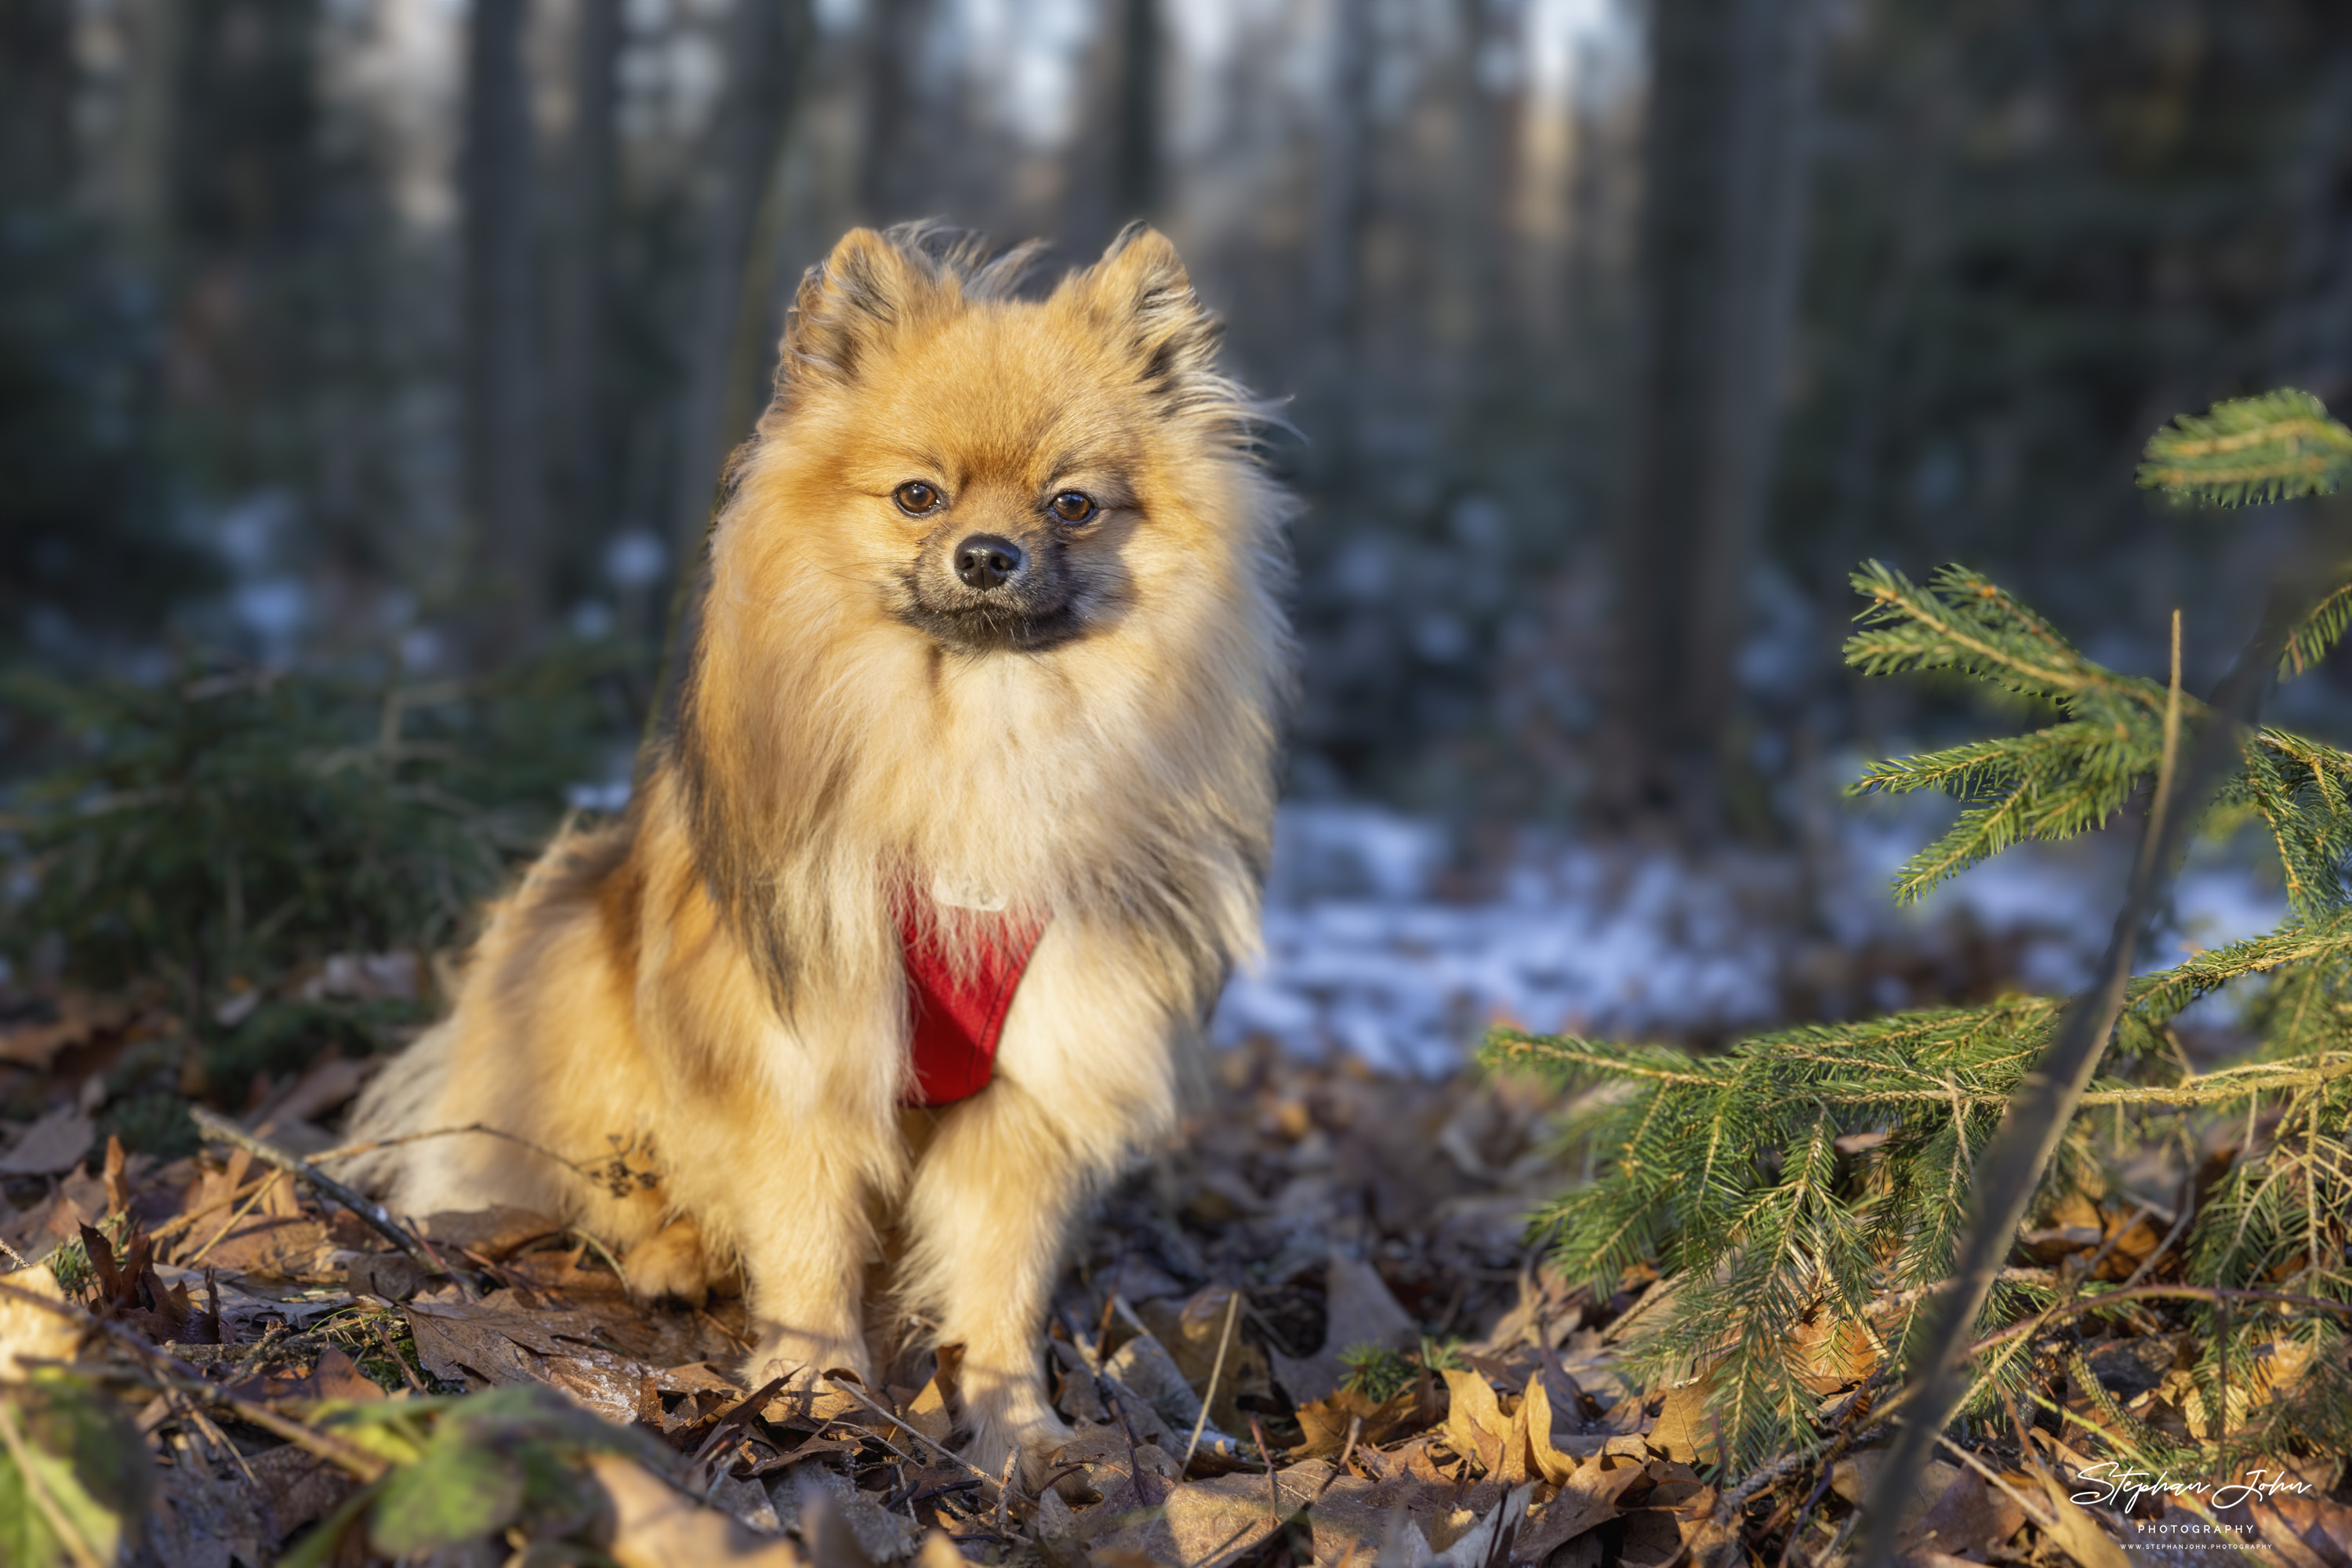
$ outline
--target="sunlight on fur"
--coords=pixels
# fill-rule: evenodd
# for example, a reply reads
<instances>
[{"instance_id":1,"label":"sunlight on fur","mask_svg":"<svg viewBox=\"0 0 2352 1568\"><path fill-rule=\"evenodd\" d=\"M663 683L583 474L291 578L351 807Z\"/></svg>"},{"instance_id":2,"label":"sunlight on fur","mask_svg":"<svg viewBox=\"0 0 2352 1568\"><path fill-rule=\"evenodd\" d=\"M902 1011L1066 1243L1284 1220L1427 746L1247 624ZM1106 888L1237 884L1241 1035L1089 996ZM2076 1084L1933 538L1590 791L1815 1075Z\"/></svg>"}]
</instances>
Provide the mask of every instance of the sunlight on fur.
<instances>
[{"instance_id":1,"label":"sunlight on fur","mask_svg":"<svg viewBox=\"0 0 2352 1568\"><path fill-rule=\"evenodd\" d=\"M430 1139L383 1153L366 1177L398 1213L513 1204L566 1218L623 1250L633 1289L692 1299L739 1268L760 1334L745 1380L846 1367L872 1381L868 1321L929 1321L940 1343L961 1343L971 1459L992 1475L1016 1452L1034 1480L1065 1435L1040 1373L1042 1321L1068 1228L1093 1191L1170 1133L1203 1021L1233 963L1254 947L1289 679L1279 534L1287 504L1254 459L1257 407L1214 367L1218 333L1166 238L1138 226L1041 300L1016 292L1030 247L991 260L974 242L930 230L852 231L803 282L790 317L773 401L732 463L677 725L623 822L562 836L491 915L449 1016L374 1081L355 1121L362 1140L480 1121L586 1163L622 1141L650 1151L658 1182L620 1195L516 1144L483 1136ZM1045 924L1002 1026L991 1084L922 1118L919 1153L900 1126L909 1086L909 1005L898 919L909 910L953 967L969 966L992 910ZM889 1237L895 1312L876 1315L861 1295Z\"/></svg>"}]
</instances>

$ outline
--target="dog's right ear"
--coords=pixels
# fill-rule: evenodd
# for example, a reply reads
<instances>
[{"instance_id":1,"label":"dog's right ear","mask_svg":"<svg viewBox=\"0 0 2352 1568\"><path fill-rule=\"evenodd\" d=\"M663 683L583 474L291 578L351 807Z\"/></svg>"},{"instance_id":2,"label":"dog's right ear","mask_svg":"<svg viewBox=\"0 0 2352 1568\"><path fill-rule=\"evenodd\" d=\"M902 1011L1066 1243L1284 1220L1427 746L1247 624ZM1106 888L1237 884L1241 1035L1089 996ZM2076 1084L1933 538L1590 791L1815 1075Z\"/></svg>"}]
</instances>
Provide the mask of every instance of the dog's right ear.
<instances>
[{"instance_id":1,"label":"dog's right ear","mask_svg":"<svg viewBox=\"0 0 2352 1568\"><path fill-rule=\"evenodd\" d=\"M808 269L788 313L779 367L779 387L816 380L845 384L856 380L873 349L897 329L931 284L887 237L861 226L846 233L824 261Z\"/></svg>"}]
</instances>

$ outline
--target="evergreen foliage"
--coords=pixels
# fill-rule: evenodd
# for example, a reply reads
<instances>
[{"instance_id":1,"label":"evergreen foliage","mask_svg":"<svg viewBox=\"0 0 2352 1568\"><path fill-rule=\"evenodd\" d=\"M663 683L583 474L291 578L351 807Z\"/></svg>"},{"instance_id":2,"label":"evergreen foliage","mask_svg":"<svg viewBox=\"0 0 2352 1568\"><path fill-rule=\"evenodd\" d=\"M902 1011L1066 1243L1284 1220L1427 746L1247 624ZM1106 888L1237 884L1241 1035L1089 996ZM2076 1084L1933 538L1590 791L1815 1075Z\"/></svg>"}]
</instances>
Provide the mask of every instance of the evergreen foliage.
<instances>
[{"instance_id":1,"label":"evergreen foliage","mask_svg":"<svg viewBox=\"0 0 2352 1568\"><path fill-rule=\"evenodd\" d=\"M1703 1375L1737 1467L1809 1442L1821 1417L1823 1342L1870 1343L1890 1369L1906 1360L1924 1297L1948 1277L1969 1212L1972 1163L2059 1024L2063 1000L2014 994L1986 1005L1779 1031L1699 1059L1664 1047L1496 1030L1484 1053L1488 1066L1537 1068L1603 1086L1577 1127L1596 1155L1596 1179L1558 1199L1536 1221L1565 1275L1607 1295L1632 1267L1654 1263L1668 1279L1629 1338L1636 1366L1656 1384ZM2188 1282L2352 1303L2352 1039L2346 1027L2352 1004L2352 753L2274 728L2248 735L2235 772L2208 813L2262 821L2284 868L2290 909L2280 928L2136 980L2111 1047L2042 1187L2042 1200L2101 1184L2100 1131L2122 1145L2171 1142L2195 1158L2200 1132L2231 1126L2223 1174L2200 1193L2182 1246ZM2033 731L1871 764L1855 793L1942 790L1965 803L1958 823L1897 873L1895 896L1906 900L2022 840L2065 838L2113 820L2167 769L2167 702L2192 720L2202 709L2165 684L2108 669L2085 658L2042 619L1974 572L1949 567L1923 587L1874 563L1853 578L1866 603L1846 659L1869 675L1948 669L2051 705L2058 721ZM2344 1318L2273 1301L2202 1306L2208 1352L2195 1367L2203 1449L2295 1442L2339 1450L2352 1440L2352 1384ZM2352 438L2302 393L2222 405L2151 442L2149 473L2183 495L2227 503L2332 488L2348 469L2312 466L2313 451L2352 453ZM2233 982L2244 982L2246 1019L2262 1044L2247 1061L2198 1073L2169 1045L2165 1026L2188 1005ZM1979 1329L2029 1321L2064 1288L2090 1299L2098 1286L2013 1269L1995 1289ZM2352 584L2341 584L2294 628L2286 674L2305 668L2344 626ZM2031 1399L2026 1332L1979 1361L1971 1409L2001 1393ZM2294 1384L2252 1415L2258 1355L2303 1366ZM2161 1462L2189 1450L2117 1411L2116 1432Z\"/></svg>"},{"instance_id":2,"label":"evergreen foliage","mask_svg":"<svg viewBox=\"0 0 2352 1568\"><path fill-rule=\"evenodd\" d=\"M232 1093L255 1072L297 1069L331 1043L364 1053L430 1001L315 1001L278 982L335 953L427 952L460 940L478 907L520 859L537 851L563 808L566 784L604 776L632 731L636 694L623 689L642 656L618 644L573 644L482 682L410 683L192 663L161 684L107 679L71 682L22 671L0 678L0 702L19 736L45 738L53 764L17 784L0 807L0 858L10 884L0 902L0 952L23 973L58 966L75 982L103 990L162 994L202 1041L209 1081ZM257 1005L222 1008L231 994L254 987Z\"/></svg>"}]
</instances>

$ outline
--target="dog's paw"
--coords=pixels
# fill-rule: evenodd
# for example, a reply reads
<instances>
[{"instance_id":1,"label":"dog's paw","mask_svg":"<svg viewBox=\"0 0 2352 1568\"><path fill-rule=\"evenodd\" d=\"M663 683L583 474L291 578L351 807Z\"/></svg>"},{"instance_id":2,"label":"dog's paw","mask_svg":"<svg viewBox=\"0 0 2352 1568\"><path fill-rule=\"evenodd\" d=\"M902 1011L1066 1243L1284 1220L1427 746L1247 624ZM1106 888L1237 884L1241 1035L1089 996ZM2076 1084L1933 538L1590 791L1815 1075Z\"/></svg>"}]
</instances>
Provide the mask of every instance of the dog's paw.
<instances>
[{"instance_id":1,"label":"dog's paw","mask_svg":"<svg viewBox=\"0 0 2352 1568\"><path fill-rule=\"evenodd\" d=\"M862 1386L872 1385L869 1357L864 1343L778 1328L764 1333L742 1363L740 1376L747 1385L755 1387L775 1379L783 1379L783 1394L800 1397L836 1391L824 1374L835 1371L853 1373Z\"/></svg>"},{"instance_id":2,"label":"dog's paw","mask_svg":"<svg viewBox=\"0 0 2352 1568\"><path fill-rule=\"evenodd\" d=\"M697 1308L704 1304L711 1290L713 1273L697 1226L692 1219L679 1219L630 1250L622 1261L625 1285L633 1297L643 1301L673 1299Z\"/></svg>"},{"instance_id":3,"label":"dog's paw","mask_svg":"<svg viewBox=\"0 0 2352 1568\"><path fill-rule=\"evenodd\" d=\"M1034 1491L1055 1468L1055 1456L1074 1436L1072 1429L1041 1401L1030 1408L980 1418L964 1450L965 1460L993 1477L1003 1478L1008 1461L1017 1458L1014 1479L1017 1485Z\"/></svg>"}]
</instances>

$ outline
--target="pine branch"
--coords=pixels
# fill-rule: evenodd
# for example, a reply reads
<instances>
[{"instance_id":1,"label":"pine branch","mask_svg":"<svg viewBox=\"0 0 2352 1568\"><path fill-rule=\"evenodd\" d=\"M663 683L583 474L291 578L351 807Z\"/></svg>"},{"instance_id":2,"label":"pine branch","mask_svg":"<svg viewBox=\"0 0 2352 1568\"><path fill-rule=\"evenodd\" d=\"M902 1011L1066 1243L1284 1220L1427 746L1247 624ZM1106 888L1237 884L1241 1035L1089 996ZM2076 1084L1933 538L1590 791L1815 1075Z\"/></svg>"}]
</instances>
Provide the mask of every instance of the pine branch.
<instances>
[{"instance_id":1,"label":"pine branch","mask_svg":"<svg viewBox=\"0 0 2352 1568\"><path fill-rule=\"evenodd\" d=\"M2143 488L2160 489L2179 499L2227 508L2335 492L2352 473L2352 432L2328 416L2324 405L2309 393L2283 388L2256 396L2217 403L2204 416L2185 415L2150 438L2137 479Z\"/></svg>"}]
</instances>

